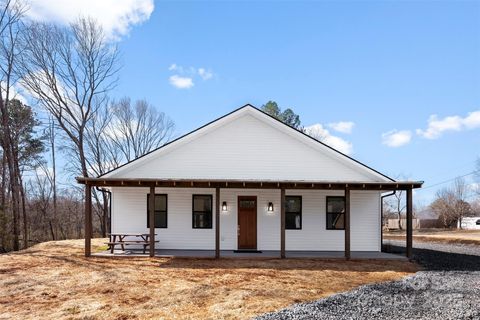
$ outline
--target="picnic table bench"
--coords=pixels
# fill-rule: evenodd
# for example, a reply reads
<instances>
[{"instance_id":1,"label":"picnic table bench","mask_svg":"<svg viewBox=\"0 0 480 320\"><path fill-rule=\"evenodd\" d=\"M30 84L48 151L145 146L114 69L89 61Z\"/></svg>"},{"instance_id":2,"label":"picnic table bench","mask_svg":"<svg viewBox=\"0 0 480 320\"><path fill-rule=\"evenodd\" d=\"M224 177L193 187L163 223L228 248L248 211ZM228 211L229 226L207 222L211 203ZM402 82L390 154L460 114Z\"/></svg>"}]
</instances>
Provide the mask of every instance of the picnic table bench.
<instances>
[{"instance_id":1,"label":"picnic table bench","mask_svg":"<svg viewBox=\"0 0 480 320\"><path fill-rule=\"evenodd\" d=\"M146 253L146 249L150 246L150 234L146 233L109 233L109 241L105 243L109 246L109 248L111 253L113 254L116 245L120 245L123 251L125 251L125 246L135 244L142 245L144 254ZM124 240L128 237L131 238L135 238L135 240ZM155 242L159 242L157 239Z\"/></svg>"}]
</instances>

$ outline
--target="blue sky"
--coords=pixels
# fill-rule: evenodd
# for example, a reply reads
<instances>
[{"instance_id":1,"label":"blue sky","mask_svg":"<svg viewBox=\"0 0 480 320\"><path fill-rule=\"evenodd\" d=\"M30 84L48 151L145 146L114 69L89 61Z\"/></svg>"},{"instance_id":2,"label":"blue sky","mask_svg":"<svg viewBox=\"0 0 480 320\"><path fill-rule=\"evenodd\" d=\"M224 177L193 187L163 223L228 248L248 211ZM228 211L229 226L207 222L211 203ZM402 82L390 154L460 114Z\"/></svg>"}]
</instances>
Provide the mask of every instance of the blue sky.
<instances>
[{"instance_id":1,"label":"blue sky","mask_svg":"<svg viewBox=\"0 0 480 320\"><path fill-rule=\"evenodd\" d=\"M185 133L247 103L260 107L265 101L274 100L282 107L291 107L299 114L304 126L319 124L326 140L347 143L353 157L393 177L400 175L410 179L425 180L426 187L473 171L476 158L480 155L480 14L480 1L420 2L361 1L322 2L225 1L199 2L156 1L137 22L134 18L127 31L119 32L123 67L120 74L120 83L113 93L115 97L145 98L175 121L177 135ZM416 200L426 204L441 185L416 192ZM329 125L341 121L355 123L350 133L337 132Z\"/></svg>"}]
</instances>

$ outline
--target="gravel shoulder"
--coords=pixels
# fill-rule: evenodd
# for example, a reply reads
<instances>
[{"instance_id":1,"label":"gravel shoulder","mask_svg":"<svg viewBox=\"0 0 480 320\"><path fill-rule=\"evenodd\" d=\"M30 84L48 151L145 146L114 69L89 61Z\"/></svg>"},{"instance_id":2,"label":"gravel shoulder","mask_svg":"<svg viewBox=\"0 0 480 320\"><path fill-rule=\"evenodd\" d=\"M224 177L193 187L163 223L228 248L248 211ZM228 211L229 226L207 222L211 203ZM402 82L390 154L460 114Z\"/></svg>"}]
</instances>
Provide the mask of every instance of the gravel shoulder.
<instances>
[{"instance_id":1,"label":"gravel shoulder","mask_svg":"<svg viewBox=\"0 0 480 320\"><path fill-rule=\"evenodd\" d=\"M277 312L262 315L256 319L396 319L480 319L480 247L475 245L467 245L415 242L414 247L414 258L423 266L424 270L398 281L362 286L354 290L309 303L297 304ZM388 240L385 247L389 252L404 253L404 242L400 241Z\"/></svg>"}]
</instances>

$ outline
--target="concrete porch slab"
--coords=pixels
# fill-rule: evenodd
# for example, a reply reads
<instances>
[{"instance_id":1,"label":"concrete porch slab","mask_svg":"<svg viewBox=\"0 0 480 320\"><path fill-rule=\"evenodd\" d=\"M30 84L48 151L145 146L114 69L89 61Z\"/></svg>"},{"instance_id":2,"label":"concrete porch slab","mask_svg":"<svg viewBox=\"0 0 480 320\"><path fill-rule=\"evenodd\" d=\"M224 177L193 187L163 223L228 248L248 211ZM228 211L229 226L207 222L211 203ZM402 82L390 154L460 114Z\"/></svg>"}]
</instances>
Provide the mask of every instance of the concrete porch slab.
<instances>
[{"instance_id":1,"label":"concrete porch slab","mask_svg":"<svg viewBox=\"0 0 480 320\"><path fill-rule=\"evenodd\" d=\"M154 251L156 257L194 258L215 258L215 250L185 250L163 249L158 249ZM286 251L286 258L301 259L344 259L344 251ZM241 253L230 250L220 250L220 258L229 258L240 259L244 258L253 259L257 258L262 259L273 259L280 258L280 251L275 251L249 252ZM351 259L369 259L392 260L408 260L405 256L396 254L370 251L351 251ZM143 254L142 250L129 249L124 251L116 249L112 255L109 250L91 254L92 256L101 257L148 257L148 254Z\"/></svg>"}]
</instances>

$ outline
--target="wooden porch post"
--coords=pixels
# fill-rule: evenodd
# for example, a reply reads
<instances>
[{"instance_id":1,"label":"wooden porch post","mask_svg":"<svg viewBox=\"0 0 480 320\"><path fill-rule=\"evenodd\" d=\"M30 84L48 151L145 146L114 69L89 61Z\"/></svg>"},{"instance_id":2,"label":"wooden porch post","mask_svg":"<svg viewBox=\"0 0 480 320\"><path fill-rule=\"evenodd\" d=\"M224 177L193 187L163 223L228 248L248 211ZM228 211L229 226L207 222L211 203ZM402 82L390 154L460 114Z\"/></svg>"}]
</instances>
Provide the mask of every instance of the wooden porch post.
<instances>
[{"instance_id":1,"label":"wooden porch post","mask_svg":"<svg viewBox=\"0 0 480 320\"><path fill-rule=\"evenodd\" d=\"M348 260L351 258L350 243L351 242L350 235L350 189L346 188L345 191L345 215L344 219L345 227L345 259Z\"/></svg>"},{"instance_id":2,"label":"wooden porch post","mask_svg":"<svg viewBox=\"0 0 480 320\"><path fill-rule=\"evenodd\" d=\"M149 233L150 233L149 237L150 241L149 248L149 253L150 257L154 257L155 253L155 221L154 217L155 213L155 187L151 185L150 189L149 206L150 207L149 214Z\"/></svg>"},{"instance_id":3,"label":"wooden porch post","mask_svg":"<svg viewBox=\"0 0 480 320\"><path fill-rule=\"evenodd\" d=\"M85 186L85 257L90 257L91 255L91 248L92 228L92 203L91 186L87 184Z\"/></svg>"},{"instance_id":4,"label":"wooden porch post","mask_svg":"<svg viewBox=\"0 0 480 320\"><path fill-rule=\"evenodd\" d=\"M215 216L215 258L219 259L220 255L220 189L218 186L216 189L216 195Z\"/></svg>"},{"instance_id":5,"label":"wooden porch post","mask_svg":"<svg viewBox=\"0 0 480 320\"><path fill-rule=\"evenodd\" d=\"M281 190L281 201L280 206L281 212L280 216L281 222L281 228L280 232L281 238L281 257L282 259L286 257L285 252L285 203L286 205L285 196L285 190L283 187Z\"/></svg>"},{"instance_id":6,"label":"wooden porch post","mask_svg":"<svg viewBox=\"0 0 480 320\"><path fill-rule=\"evenodd\" d=\"M406 221L407 225L406 236L406 255L410 260L412 257L413 235L413 215L412 194L412 190L410 187L408 190L407 188L406 207Z\"/></svg>"}]
</instances>

